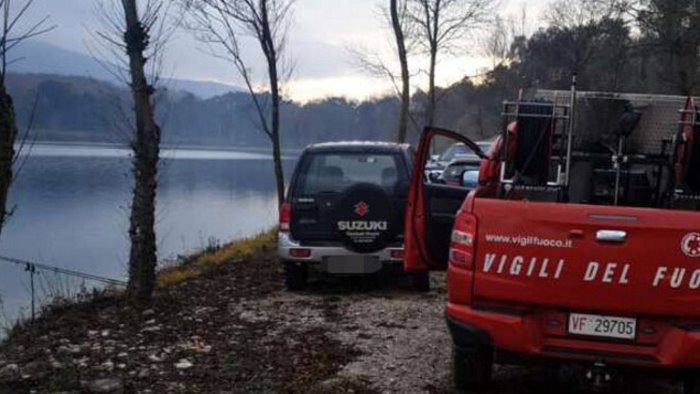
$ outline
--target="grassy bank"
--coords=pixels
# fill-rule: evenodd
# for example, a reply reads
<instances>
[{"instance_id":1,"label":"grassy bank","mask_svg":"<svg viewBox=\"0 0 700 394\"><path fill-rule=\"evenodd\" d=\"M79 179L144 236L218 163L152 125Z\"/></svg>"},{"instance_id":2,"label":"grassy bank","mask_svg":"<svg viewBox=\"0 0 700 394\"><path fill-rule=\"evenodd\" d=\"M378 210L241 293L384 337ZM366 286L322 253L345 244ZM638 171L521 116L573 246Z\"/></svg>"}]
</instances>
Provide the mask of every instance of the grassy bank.
<instances>
[{"instance_id":1,"label":"grassy bank","mask_svg":"<svg viewBox=\"0 0 700 394\"><path fill-rule=\"evenodd\" d=\"M179 264L161 270L158 276L158 288L160 289L180 283L197 277L208 270L222 264L250 259L256 255L270 252L275 250L276 246L277 229L273 228L255 236L238 240L222 246L212 246L196 254L183 259Z\"/></svg>"},{"instance_id":2,"label":"grassy bank","mask_svg":"<svg viewBox=\"0 0 700 394\"><path fill-rule=\"evenodd\" d=\"M258 254L263 254L275 250L277 231L276 227L253 236L233 241L222 245L217 243L188 256L181 257L175 262L160 269L157 275L157 281L156 292L165 290L169 287L196 278L219 265L229 262L236 262L252 258ZM124 289L112 287L100 290L96 289L78 291L77 293L70 293L64 283L58 283L57 288L63 289L50 296L40 314L48 313L77 304L84 304L98 299L109 298L120 300L124 295ZM29 323L26 318L11 322L4 322L11 325L6 326L2 338L12 337L13 332L24 330ZM61 280L60 276L55 280Z\"/></svg>"}]
</instances>

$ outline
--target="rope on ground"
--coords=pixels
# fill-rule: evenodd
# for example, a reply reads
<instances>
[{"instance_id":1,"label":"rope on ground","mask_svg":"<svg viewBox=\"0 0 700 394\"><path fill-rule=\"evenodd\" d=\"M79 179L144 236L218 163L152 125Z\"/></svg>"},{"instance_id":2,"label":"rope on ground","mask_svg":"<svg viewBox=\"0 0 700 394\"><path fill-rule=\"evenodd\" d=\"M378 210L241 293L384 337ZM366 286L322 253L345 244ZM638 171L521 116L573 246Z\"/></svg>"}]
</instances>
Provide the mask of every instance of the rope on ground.
<instances>
[{"instance_id":1,"label":"rope on ground","mask_svg":"<svg viewBox=\"0 0 700 394\"><path fill-rule=\"evenodd\" d=\"M75 270L66 269L55 266L19 259L8 257L0 255L0 261L16 265L25 266L27 271L34 272L38 269L53 272L59 274L77 277L80 278L100 282L111 285L118 286L126 286L127 282L115 279L99 276Z\"/></svg>"}]
</instances>

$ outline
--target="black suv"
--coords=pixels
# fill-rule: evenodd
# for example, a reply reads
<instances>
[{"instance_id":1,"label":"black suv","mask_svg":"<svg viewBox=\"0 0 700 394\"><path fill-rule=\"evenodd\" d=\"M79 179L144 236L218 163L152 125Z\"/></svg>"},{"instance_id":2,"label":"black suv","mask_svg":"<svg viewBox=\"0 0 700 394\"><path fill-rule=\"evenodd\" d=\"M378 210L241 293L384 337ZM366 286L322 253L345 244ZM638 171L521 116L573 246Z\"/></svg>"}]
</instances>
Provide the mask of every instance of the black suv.
<instances>
[{"instance_id":1,"label":"black suv","mask_svg":"<svg viewBox=\"0 0 700 394\"><path fill-rule=\"evenodd\" d=\"M278 244L278 253L285 267L285 281L288 289L297 290L305 287L309 269L313 268L325 273L350 275L371 274L379 271L386 265L401 265L403 257L403 231L404 213L413 157L413 152L408 144L376 142L336 142L310 145L302 153L291 180L286 200L281 209ZM422 290L429 289L429 282L426 274L413 277L414 286Z\"/></svg>"}]
</instances>

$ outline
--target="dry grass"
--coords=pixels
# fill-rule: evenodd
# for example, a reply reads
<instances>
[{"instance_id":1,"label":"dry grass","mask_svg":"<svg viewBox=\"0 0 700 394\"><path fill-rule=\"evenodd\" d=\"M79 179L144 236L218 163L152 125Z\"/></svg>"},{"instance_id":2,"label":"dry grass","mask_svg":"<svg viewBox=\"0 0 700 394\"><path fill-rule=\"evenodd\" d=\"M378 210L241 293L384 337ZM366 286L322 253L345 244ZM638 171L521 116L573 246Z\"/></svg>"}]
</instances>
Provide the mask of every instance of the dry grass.
<instances>
[{"instance_id":1,"label":"dry grass","mask_svg":"<svg viewBox=\"0 0 700 394\"><path fill-rule=\"evenodd\" d=\"M194 278L200 274L199 270L193 269L193 267L173 267L175 268L170 268L160 273L158 279L158 287L166 287L178 284Z\"/></svg>"},{"instance_id":2,"label":"dry grass","mask_svg":"<svg viewBox=\"0 0 700 394\"><path fill-rule=\"evenodd\" d=\"M206 251L194 257L182 265L168 268L160 272L158 278L158 286L162 288L178 284L192 279L197 277L203 272L210 268L229 262L249 259L257 254L269 251L276 247L277 233L277 229L273 228L255 236L235 241L215 249Z\"/></svg>"}]
</instances>

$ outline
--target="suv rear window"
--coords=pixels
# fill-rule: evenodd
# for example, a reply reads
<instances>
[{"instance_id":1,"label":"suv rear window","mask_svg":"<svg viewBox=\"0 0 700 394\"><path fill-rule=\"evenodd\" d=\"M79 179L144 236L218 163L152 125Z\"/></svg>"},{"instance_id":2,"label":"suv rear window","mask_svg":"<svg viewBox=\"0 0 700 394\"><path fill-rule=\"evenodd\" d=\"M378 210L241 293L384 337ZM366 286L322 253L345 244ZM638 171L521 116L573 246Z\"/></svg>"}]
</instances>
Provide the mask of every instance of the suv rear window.
<instances>
[{"instance_id":1,"label":"suv rear window","mask_svg":"<svg viewBox=\"0 0 700 394\"><path fill-rule=\"evenodd\" d=\"M310 195L325 192L340 192L352 185L359 183L371 183L384 188L391 192L399 180L405 176L401 170L401 158L398 154L384 153L351 153L310 153L302 166L299 176L298 185L295 192L302 195Z\"/></svg>"}]
</instances>

